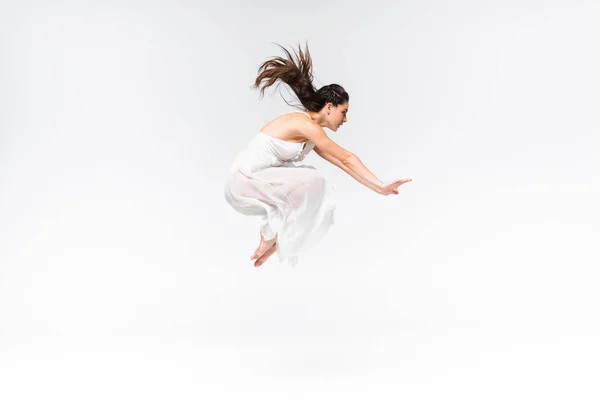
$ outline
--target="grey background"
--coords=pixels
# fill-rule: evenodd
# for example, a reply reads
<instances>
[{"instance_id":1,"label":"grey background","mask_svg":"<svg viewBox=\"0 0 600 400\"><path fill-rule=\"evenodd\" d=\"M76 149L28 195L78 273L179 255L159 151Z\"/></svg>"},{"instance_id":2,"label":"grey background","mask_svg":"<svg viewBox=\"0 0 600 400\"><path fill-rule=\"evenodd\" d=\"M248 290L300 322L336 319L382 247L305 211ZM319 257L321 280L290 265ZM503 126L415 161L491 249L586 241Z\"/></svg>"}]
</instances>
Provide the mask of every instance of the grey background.
<instances>
[{"instance_id":1,"label":"grey background","mask_svg":"<svg viewBox=\"0 0 600 400\"><path fill-rule=\"evenodd\" d=\"M593 1L325 2L225 1L0 2L0 398L5 399L189 399L206 398L295 399L367 398L388 399L596 399L600 394L598 295L600 171L598 46L600 5ZM348 123L330 137L357 154L380 179L413 178L396 196L380 197L313 153L305 161L321 169L337 188L336 222L325 239L294 268L279 265L274 257L258 270L248 258L258 243L258 221L235 213L222 199L224 176L234 157L269 118L292 110L273 89L261 101L250 87L262 60L282 53L272 42L288 47L308 41L313 58L316 86L341 83L351 95Z\"/></svg>"}]
</instances>

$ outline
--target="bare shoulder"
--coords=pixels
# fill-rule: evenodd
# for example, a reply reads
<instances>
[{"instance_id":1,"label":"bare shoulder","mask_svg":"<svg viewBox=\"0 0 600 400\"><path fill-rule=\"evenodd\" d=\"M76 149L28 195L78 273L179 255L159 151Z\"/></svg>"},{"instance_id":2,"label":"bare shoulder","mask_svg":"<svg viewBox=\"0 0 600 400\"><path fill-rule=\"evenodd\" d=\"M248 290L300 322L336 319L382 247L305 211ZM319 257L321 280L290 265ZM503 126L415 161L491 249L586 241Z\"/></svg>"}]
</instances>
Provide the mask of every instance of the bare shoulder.
<instances>
[{"instance_id":1,"label":"bare shoulder","mask_svg":"<svg viewBox=\"0 0 600 400\"><path fill-rule=\"evenodd\" d=\"M316 144L325 137L328 137L324 129L311 119L307 115L305 119L297 120L297 126L300 133L305 139L310 141Z\"/></svg>"},{"instance_id":2,"label":"bare shoulder","mask_svg":"<svg viewBox=\"0 0 600 400\"><path fill-rule=\"evenodd\" d=\"M296 142L302 142L307 140L303 133L305 132L307 126L314 125L318 127L311 119L309 116L301 112L293 112L280 115L268 122L260 131L276 138L287 141Z\"/></svg>"}]
</instances>

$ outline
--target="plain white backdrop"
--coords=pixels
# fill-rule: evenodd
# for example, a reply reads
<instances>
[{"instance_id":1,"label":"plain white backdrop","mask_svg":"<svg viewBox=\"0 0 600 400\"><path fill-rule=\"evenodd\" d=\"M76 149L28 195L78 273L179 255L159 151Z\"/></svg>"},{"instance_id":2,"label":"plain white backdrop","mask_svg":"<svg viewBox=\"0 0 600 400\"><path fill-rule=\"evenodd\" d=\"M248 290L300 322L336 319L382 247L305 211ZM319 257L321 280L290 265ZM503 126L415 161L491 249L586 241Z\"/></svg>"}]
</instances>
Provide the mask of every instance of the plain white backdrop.
<instances>
[{"instance_id":1,"label":"plain white backdrop","mask_svg":"<svg viewBox=\"0 0 600 400\"><path fill-rule=\"evenodd\" d=\"M1 1L0 5L0 393L2 399L382 399L596 399L600 397L599 251L600 237L600 122L600 55L598 48L600 4L589 0L444 2L250 1ZM273 88L261 99L251 88L260 62L283 53L273 42L289 48L308 43L313 58L316 87L338 82L351 94L348 123L330 137L356 154L383 180L411 177L398 196L380 197L313 153L304 161L321 169L337 188L336 222L323 242L301 258L297 268L279 265L275 256L257 270L249 259L259 240L259 221L237 214L223 199L224 176L235 156L269 119L292 110Z\"/></svg>"}]
</instances>

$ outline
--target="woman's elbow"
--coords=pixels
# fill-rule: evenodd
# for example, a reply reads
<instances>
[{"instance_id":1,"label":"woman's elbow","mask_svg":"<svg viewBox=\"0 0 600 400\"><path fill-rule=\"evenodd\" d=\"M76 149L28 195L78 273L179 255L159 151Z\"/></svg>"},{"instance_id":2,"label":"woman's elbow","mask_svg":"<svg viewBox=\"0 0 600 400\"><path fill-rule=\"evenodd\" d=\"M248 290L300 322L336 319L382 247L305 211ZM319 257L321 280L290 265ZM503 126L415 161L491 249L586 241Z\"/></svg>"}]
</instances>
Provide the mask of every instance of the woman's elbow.
<instances>
[{"instance_id":1,"label":"woman's elbow","mask_svg":"<svg viewBox=\"0 0 600 400\"><path fill-rule=\"evenodd\" d=\"M354 162L359 158L353 153L349 152L348 154L344 155L342 159L339 160L342 165L347 166L348 166L355 163Z\"/></svg>"}]
</instances>

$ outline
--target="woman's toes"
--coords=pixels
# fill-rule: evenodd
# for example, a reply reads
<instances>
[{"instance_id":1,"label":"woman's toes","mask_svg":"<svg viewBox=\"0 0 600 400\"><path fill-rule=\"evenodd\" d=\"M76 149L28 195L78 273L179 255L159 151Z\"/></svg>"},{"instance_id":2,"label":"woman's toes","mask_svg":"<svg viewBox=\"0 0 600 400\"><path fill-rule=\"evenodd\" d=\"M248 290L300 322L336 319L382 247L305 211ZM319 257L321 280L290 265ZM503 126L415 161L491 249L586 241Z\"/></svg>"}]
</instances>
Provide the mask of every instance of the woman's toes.
<instances>
[{"instance_id":1,"label":"woman's toes","mask_svg":"<svg viewBox=\"0 0 600 400\"><path fill-rule=\"evenodd\" d=\"M254 266L257 267L263 264L276 250L276 244L273 244L272 247L271 247L255 262Z\"/></svg>"},{"instance_id":2,"label":"woman's toes","mask_svg":"<svg viewBox=\"0 0 600 400\"><path fill-rule=\"evenodd\" d=\"M255 260L260 258L261 257L270 249L276 244L277 236L274 238L267 241L265 241L261 233L261 241L259 245L252 256L251 255L251 260Z\"/></svg>"}]
</instances>

